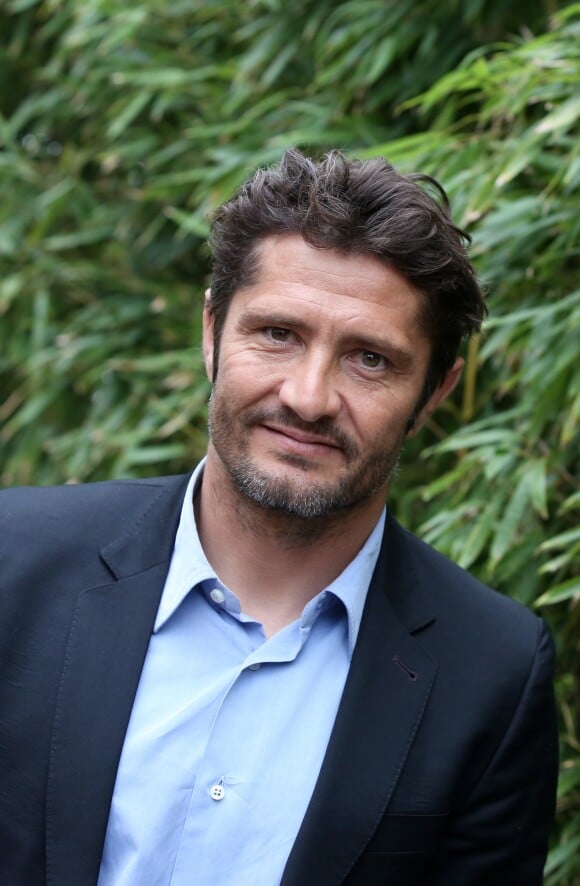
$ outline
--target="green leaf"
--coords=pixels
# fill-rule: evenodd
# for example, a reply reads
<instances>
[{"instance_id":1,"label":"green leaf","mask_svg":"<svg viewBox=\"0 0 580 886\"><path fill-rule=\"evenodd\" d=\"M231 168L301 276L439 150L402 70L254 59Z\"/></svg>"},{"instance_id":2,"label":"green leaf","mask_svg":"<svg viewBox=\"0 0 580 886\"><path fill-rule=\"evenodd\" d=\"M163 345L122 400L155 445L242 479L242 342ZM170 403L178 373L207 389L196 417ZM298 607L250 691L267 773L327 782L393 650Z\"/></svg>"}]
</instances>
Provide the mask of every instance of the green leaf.
<instances>
[{"instance_id":1,"label":"green leaf","mask_svg":"<svg viewBox=\"0 0 580 886\"><path fill-rule=\"evenodd\" d=\"M151 92L145 91L135 95L124 107L120 113L112 120L108 127L108 135L112 140L116 140L120 136L142 111L151 100Z\"/></svg>"},{"instance_id":2,"label":"green leaf","mask_svg":"<svg viewBox=\"0 0 580 886\"><path fill-rule=\"evenodd\" d=\"M535 127L535 132L539 134L553 133L557 130L564 130L568 129L578 122L580 118L580 97L574 96L546 115Z\"/></svg>"},{"instance_id":3,"label":"green leaf","mask_svg":"<svg viewBox=\"0 0 580 886\"><path fill-rule=\"evenodd\" d=\"M580 596L580 577L576 577L567 580L547 591L538 598L535 602L535 607L539 607L553 605Z\"/></svg>"},{"instance_id":4,"label":"green leaf","mask_svg":"<svg viewBox=\"0 0 580 886\"><path fill-rule=\"evenodd\" d=\"M524 472L520 477L513 491L502 516L495 528L490 554L493 563L497 564L515 541L527 509L530 499L530 483L528 474Z\"/></svg>"},{"instance_id":5,"label":"green leaf","mask_svg":"<svg viewBox=\"0 0 580 886\"><path fill-rule=\"evenodd\" d=\"M535 459L529 461L526 468L527 474L527 481L531 503L536 511L543 519L547 519L548 515L547 494L547 459Z\"/></svg>"},{"instance_id":6,"label":"green leaf","mask_svg":"<svg viewBox=\"0 0 580 886\"><path fill-rule=\"evenodd\" d=\"M572 543L580 540L580 526L570 529L549 538L540 546L540 550L543 552L568 546Z\"/></svg>"}]
</instances>

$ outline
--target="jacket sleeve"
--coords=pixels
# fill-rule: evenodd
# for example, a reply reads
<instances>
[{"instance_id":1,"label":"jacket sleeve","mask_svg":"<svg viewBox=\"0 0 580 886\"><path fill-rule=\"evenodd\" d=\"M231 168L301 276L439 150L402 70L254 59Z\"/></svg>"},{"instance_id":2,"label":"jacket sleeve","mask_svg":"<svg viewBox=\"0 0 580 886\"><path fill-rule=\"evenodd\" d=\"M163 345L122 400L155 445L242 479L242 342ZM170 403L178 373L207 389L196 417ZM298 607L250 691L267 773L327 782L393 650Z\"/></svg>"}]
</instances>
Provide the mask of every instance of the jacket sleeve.
<instances>
[{"instance_id":1,"label":"jacket sleeve","mask_svg":"<svg viewBox=\"0 0 580 886\"><path fill-rule=\"evenodd\" d=\"M545 623L538 619L538 641L526 683L508 728L480 779L461 808L454 811L449 832L429 882L434 886L540 886L546 856L548 836L554 813L558 765L558 742L553 685L553 643Z\"/></svg>"}]
</instances>

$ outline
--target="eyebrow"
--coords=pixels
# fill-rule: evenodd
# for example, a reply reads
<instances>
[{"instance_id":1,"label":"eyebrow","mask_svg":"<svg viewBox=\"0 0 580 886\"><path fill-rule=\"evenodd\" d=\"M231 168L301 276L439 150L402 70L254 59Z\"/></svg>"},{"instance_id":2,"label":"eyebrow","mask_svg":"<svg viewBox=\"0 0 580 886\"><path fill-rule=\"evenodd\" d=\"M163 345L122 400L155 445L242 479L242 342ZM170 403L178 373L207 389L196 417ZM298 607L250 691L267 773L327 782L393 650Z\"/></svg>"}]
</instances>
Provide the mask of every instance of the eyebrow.
<instances>
[{"instance_id":1,"label":"eyebrow","mask_svg":"<svg viewBox=\"0 0 580 886\"><path fill-rule=\"evenodd\" d=\"M239 314L238 321L242 324L247 324L262 323L268 326L275 326L294 328L302 327L307 328L307 324L302 320L288 315L267 310L249 308Z\"/></svg>"},{"instance_id":2,"label":"eyebrow","mask_svg":"<svg viewBox=\"0 0 580 886\"><path fill-rule=\"evenodd\" d=\"M413 351L397 344L385 338L378 338L367 334L355 335L346 334L345 341L360 349L387 355L404 369L413 362ZM300 329L310 329L309 325L303 319L281 313L266 311L259 309L248 309L239 315L238 320L242 325L251 325L258 323L273 327L289 328L293 330Z\"/></svg>"}]
</instances>

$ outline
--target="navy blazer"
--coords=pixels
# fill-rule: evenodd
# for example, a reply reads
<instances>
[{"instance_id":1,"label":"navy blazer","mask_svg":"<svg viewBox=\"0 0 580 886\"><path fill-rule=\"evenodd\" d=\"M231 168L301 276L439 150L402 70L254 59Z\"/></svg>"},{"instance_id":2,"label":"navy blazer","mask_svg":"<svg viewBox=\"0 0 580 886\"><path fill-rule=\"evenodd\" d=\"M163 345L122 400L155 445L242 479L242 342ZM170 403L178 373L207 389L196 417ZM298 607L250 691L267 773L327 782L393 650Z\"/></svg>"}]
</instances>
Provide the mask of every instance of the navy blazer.
<instances>
[{"instance_id":1,"label":"navy blazer","mask_svg":"<svg viewBox=\"0 0 580 886\"><path fill-rule=\"evenodd\" d=\"M540 885L549 827L553 815L557 762L557 743L552 682L552 642L543 622L523 607L485 587L399 526L390 515L346 684L318 781L284 872L281 886L489 886ZM0 499L0 880L7 886L95 886L118 762L170 558L187 476L3 492Z\"/></svg>"}]
</instances>

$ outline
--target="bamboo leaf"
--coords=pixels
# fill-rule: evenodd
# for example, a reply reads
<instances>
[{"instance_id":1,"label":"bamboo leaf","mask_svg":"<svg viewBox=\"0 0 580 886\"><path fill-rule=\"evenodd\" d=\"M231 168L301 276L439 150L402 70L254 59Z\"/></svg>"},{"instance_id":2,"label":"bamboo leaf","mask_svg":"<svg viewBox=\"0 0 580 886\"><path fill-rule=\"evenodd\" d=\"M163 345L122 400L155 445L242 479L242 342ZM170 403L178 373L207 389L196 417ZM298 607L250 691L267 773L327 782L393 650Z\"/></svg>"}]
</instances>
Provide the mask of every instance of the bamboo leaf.
<instances>
[{"instance_id":1,"label":"bamboo leaf","mask_svg":"<svg viewBox=\"0 0 580 886\"><path fill-rule=\"evenodd\" d=\"M535 132L541 134L553 133L557 130L567 129L577 123L580 118L580 97L574 96L546 115L535 127Z\"/></svg>"},{"instance_id":2,"label":"bamboo leaf","mask_svg":"<svg viewBox=\"0 0 580 886\"><path fill-rule=\"evenodd\" d=\"M530 500L530 486L528 474L524 472L520 477L500 519L496 526L490 551L491 560L495 565L499 562L514 542L519 531Z\"/></svg>"},{"instance_id":3,"label":"bamboo leaf","mask_svg":"<svg viewBox=\"0 0 580 886\"><path fill-rule=\"evenodd\" d=\"M540 546L540 550L543 552L565 547L572 543L580 540L580 526L574 528L555 535L548 539Z\"/></svg>"},{"instance_id":4,"label":"bamboo leaf","mask_svg":"<svg viewBox=\"0 0 580 886\"><path fill-rule=\"evenodd\" d=\"M535 607L550 606L568 600L575 598L580 597L580 578L576 577L568 580L557 585L553 588L541 595L535 602Z\"/></svg>"},{"instance_id":5,"label":"bamboo leaf","mask_svg":"<svg viewBox=\"0 0 580 886\"><path fill-rule=\"evenodd\" d=\"M527 482L529 490L531 504L539 515L546 520L548 516L547 493L547 459L536 459L529 462L526 469L527 473Z\"/></svg>"}]
</instances>

